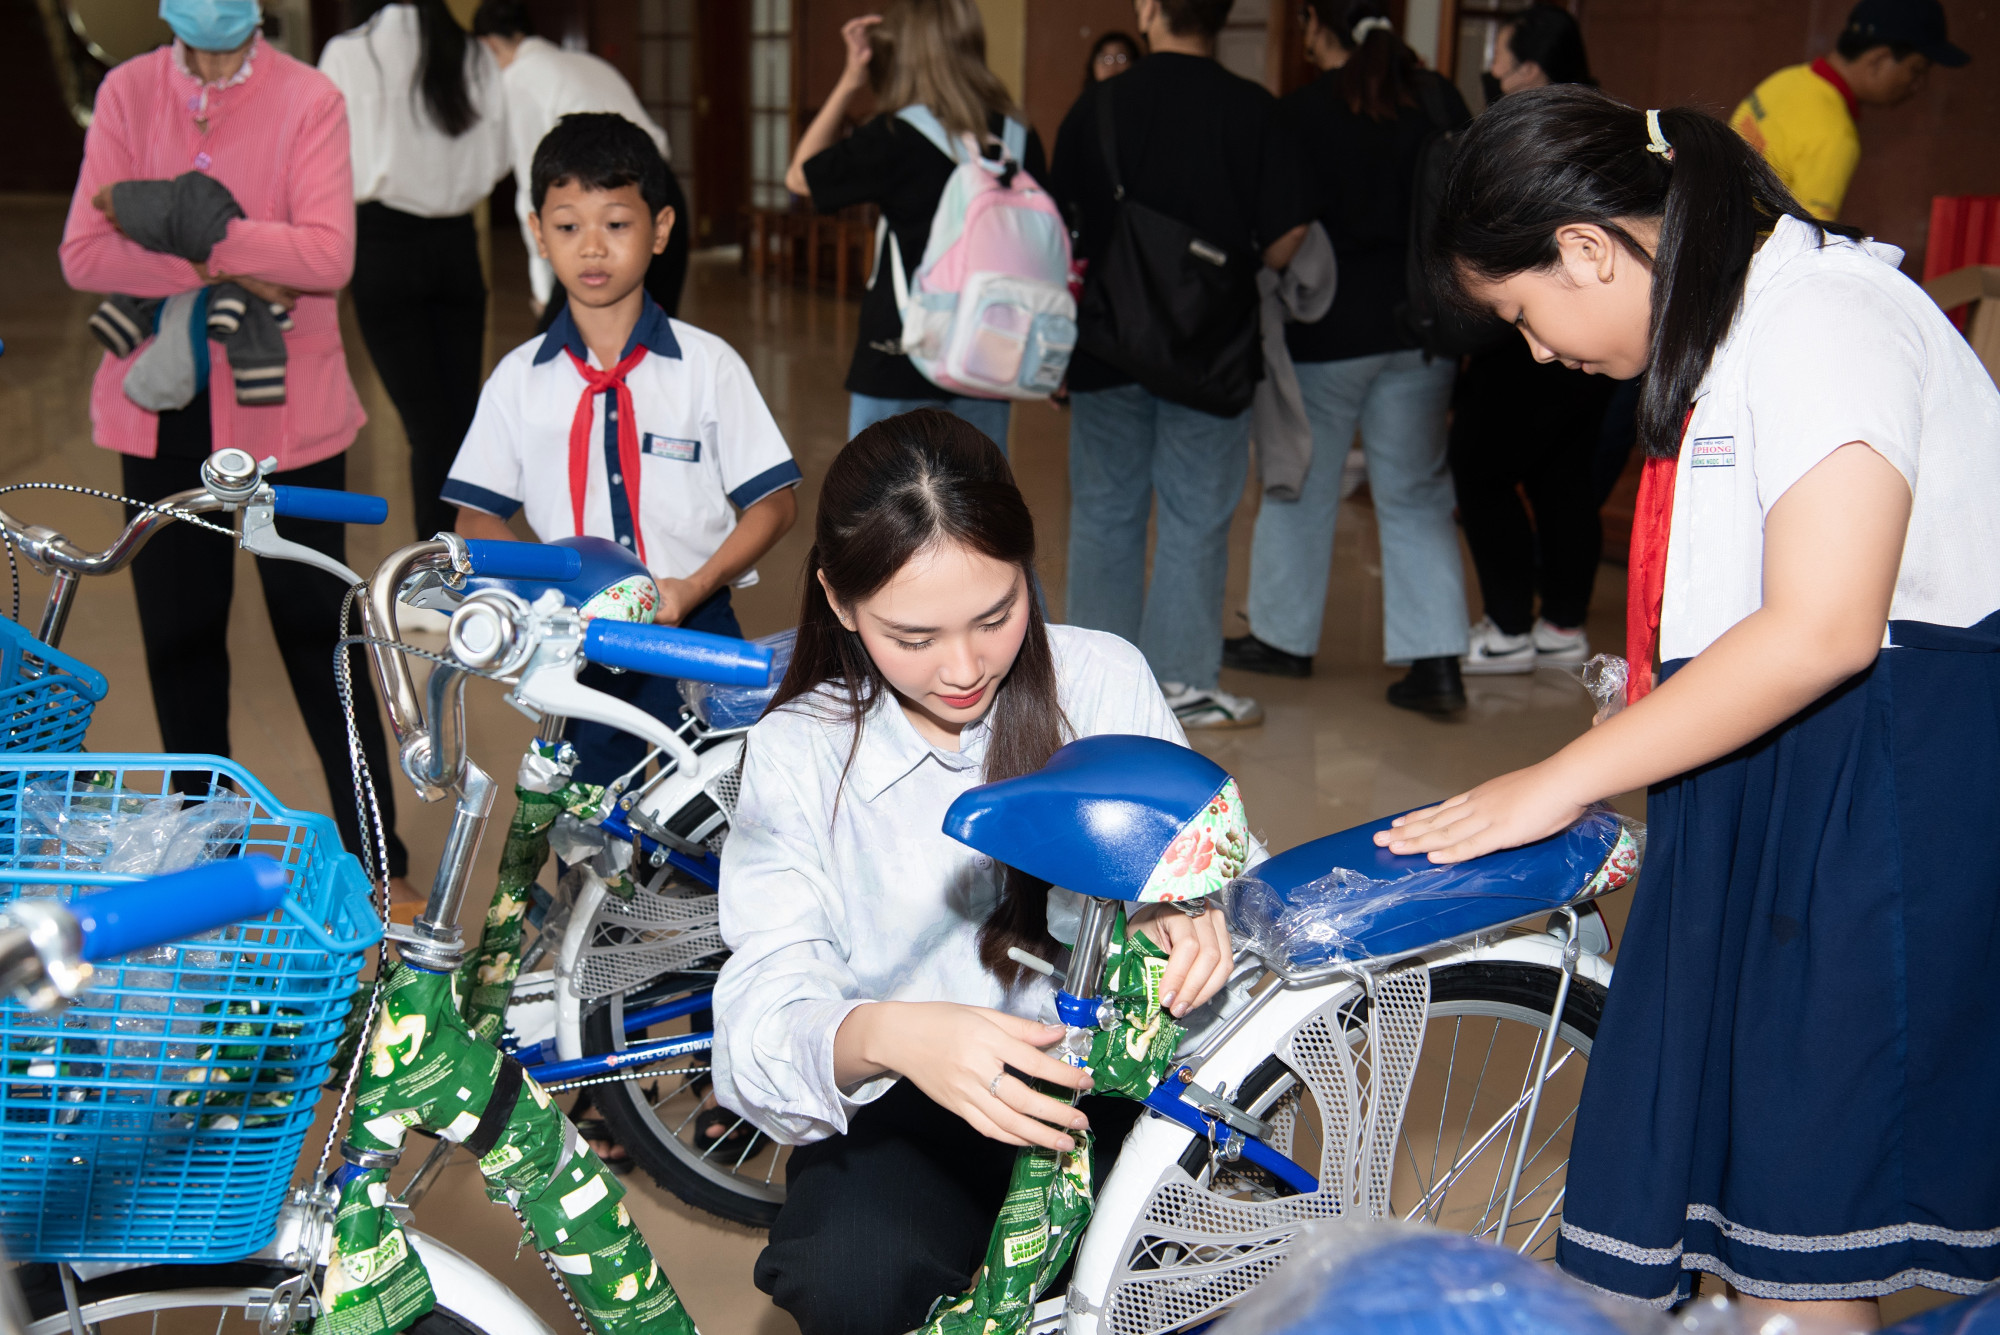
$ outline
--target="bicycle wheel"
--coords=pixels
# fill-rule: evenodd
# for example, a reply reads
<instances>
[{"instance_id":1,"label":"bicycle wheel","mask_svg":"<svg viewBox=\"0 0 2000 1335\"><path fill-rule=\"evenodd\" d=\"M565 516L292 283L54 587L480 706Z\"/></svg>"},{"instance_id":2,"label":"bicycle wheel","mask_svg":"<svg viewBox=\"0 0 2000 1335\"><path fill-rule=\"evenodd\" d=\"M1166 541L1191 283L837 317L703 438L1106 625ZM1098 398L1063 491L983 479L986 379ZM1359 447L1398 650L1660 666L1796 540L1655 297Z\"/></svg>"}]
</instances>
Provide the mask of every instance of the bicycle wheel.
<instances>
[{"instance_id":1,"label":"bicycle wheel","mask_svg":"<svg viewBox=\"0 0 2000 1335\"><path fill-rule=\"evenodd\" d=\"M593 1103L626 1152L662 1187L690 1205L737 1223L768 1230L785 1197L784 1167L791 1147L777 1144L738 1114L719 1108L713 1103L710 1052L705 1048L647 1069L632 1078L589 1087ZM584 1018L582 1045L587 1056L623 1051L633 1040L709 1030L713 1022L707 1011L669 1021L637 1034L626 1033L625 1014L712 983L712 975L706 978L670 977L642 991L612 996ZM709 1136L718 1126L724 1129L719 1137Z\"/></svg>"},{"instance_id":2,"label":"bicycle wheel","mask_svg":"<svg viewBox=\"0 0 2000 1335\"><path fill-rule=\"evenodd\" d=\"M1549 1064L1510 1218L1503 1229L1500 1216L1522 1139L1542 1041L1546 1037L1561 975L1555 968L1516 962L1477 962L1434 971L1424 1040L1399 1133L1389 1203L1394 1214L1500 1242L1539 1259L1552 1259L1562 1214L1569 1146L1577 1104L1605 993L1599 985L1580 976L1573 981ZM1238 1104L1273 1126L1274 1137L1293 1159L1312 1168L1322 1162L1321 1120L1307 1085L1275 1054L1252 1071L1237 1094ZM1291 1194L1281 1183L1241 1161L1211 1167L1208 1145L1197 1139L1182 1156L1182 1168L1211 1191L1242 1199L1266 1199ZM1346 1031L1357 1048L1366 1040L1366 1000L1341 1012Z\"/></svg>"},{"instance_id":3,"label":"bicycle wheel","mask_svg":"<svg viewBox=\"0 0 2000 1335\"><path fill-rule=\"evenodd\" d=\"M99 1335L253 1335L276 1287L297 1272L275 1264L250 1261L227 1264L195 1266L149 1265L78 1283L78 1299L85 1328ZM37 1263L16 1271L32 1319L26 1335L69 1335L71 1328L56 1267ZM441 1305L408 1327L408 1335L513 1335L512 1329L483 1327Z\"/></svg>"}]
</instances>

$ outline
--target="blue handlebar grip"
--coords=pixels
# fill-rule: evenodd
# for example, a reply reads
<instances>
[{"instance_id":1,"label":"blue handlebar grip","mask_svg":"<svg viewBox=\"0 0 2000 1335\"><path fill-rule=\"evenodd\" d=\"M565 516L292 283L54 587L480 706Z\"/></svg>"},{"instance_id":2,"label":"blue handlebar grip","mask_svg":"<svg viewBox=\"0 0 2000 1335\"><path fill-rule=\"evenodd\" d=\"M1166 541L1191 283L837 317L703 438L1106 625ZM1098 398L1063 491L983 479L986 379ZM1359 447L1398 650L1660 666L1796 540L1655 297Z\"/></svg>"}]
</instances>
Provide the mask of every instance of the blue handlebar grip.
<instances>
[{"instance_id":1,"label":"blue handlebar grip","mask_svg":"<svg viewBox=\"0 0 2000 1335\"><path fill-rule=\"evenodd\" d=\"M326 489L281 485L272 487L274 512L277 516L330 522L376 525L386 521L390 509L384 497Z\"/></svg>"},{"instance_id":2,"label":"blue handlebar grip","mask_svg":"<svg viewBox=\"0 0 2000 1335\"><path fill-rule=\"evenodd\" d=\"M252 856L220 861L82 897L70 904L82 931L82 957L89 962L110 958L199 934L234 922L262 918L282 902L289 882L284 868L270 857Z\"/></svg>"},{"instance_id":3,"label":"blue handlebar grip","mask_svg":"<svg viewBox=\"0 0 2000 1335\"><path fill-rule=\"evenodd\" d=\"M584 655L590 662L658 676L723 685L759 687L769 684L773 651L741 639L666 626L625 623L600 618L590 622L584 636Z\"/></svg>"},{"instance_id":4,"label":"blue handlebar grip","mask_svg":"<svg viewBox=\"0 0 2000 1335\"><path fill-rule=\"evenodd\" d=\"M490 540L466 539L465 544L475 575L493 578L563 582L574 578L581 572L581 558L574 549L547 544Z\"/></svg>"}]
</instances>

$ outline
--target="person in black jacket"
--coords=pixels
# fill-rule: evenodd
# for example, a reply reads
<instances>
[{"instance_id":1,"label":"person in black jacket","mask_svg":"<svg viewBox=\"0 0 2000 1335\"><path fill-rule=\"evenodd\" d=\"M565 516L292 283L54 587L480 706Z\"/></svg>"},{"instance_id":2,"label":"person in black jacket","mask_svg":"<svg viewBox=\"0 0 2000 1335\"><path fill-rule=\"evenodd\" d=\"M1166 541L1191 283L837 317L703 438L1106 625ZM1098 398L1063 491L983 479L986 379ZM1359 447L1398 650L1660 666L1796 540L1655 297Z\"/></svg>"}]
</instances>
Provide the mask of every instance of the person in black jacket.
<instances>
[{"instance_id":1,"label":"person in black jacket","mask_svg":"<svg viewBox=\"0 0 2000 1335\"><path fill-rule=\"evenodd\" d=\"M1081 343L1071 362L1070 519L1066 617L1069 623L1115 633L1140 646L1185 728L1240 727L1262 722L1258 703L1217 688L1229 525L1241 496L1248 462L1250 408L1223 417L1151 392L1133 374L1088 353ZM1119 211L1101 144L1100 99L1111 102L1114 149L1126 198L1192 228L1209 252L1283 268L1302 242L1309 218L1297 158L1275 99L1260 85L1228 72L1213 57L1232 0L1136 0L1136 21L1151 53L1127 74L1092 84L1067 115L1058 134L1050 188L1075 230L1077 255L1088 263L1104 256ZM1147 581L1147 530L1156 492L1159 500L1152 582ZM1242 315L1247 329L1257 320L1254 299ZM1086 291L1083 336L1091 334Z\"/></svg>"},{"instance_id":2,"label":"person in black jacket","mask_svg":"<svg viewBox=\"0 0 2000 1335\"><path fill-rule=\"evenodd\" d=\"M1340 276L1333 304L1321 321L1288 326L1287 339L1313 430L1313 459L1297 500L1262 499L1254 536L1249 601L1250 634L1226 641L1223 662L1232 668L1291 676L1308 676L1322 631L1343 465L1358 426L1364 450L1381 545L1385 661L1410 664L1410 673L1387 690L1391 704L1436 714L1464 708L1458 658L1466 646L1464 582L1446 454L1446 423L1455 361L1427 356L1401 320L1413 186L1421 150L1436 132L1470 120L1460 95L1440 76L1426 70L1396 33L1381 0L1305 0L1307 51L1325 72L1285 101L1313 176L1317 214L1334 246Z\"/></svg>"},{"instance_id":3,"label":"person in black jacket","mask_svg":"<svg viewBox=\"0 0 2000 1335\"><path fill-rule=\"evenodd\" d=\"M1603 547L1596 465L1610 403L1633 388L1553 362L1537 363L1523 340L1511 338L1468 358L1455 395L1450 457L1462 522L1481 588L1485 615L1471 630L1463 671L1483 675L1533 672L1538 665L1583 663L1591 654L1583 628ZM1489 102L1505 94L1561 83L1593 84L1578 23L1563 9L1539 5L1523 12L1500 31L1486 85ZM1615 456L1618 467L1632 439L1628 408Z\"/></svg>"}]
</instances>

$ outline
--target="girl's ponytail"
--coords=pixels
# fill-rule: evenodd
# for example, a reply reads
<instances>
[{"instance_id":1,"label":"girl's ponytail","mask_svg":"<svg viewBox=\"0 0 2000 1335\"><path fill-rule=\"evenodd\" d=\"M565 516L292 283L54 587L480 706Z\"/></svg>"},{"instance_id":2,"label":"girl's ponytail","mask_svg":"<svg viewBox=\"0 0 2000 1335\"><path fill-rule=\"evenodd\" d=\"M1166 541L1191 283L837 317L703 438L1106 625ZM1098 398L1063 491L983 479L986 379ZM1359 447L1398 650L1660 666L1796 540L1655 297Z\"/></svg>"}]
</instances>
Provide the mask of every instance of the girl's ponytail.
<instances>
[{"instance_id":1,"label":"girl's ponytail","mask_svg":"<svg viewBox=\"0 0 2000 1335\"><path fill-rule=\"evenodd\" d=\"M1676 457L1682 423L1720 342L1732 324L1759 238L1788 215L1824 234L1857 235L1853 230L1821 222L1800 205L1760 156L1729 127L1698 110L1681 108L1656 112L1659 134L1653 135L1646 114L1587 87L1563 84L1505 97L1475 121L1454 155L1425 266L1441 302L1487 314L1466 290L1468 280L1491 283L1558 263L1557 230L1574 222L1599 225L1653 267L1650 354L1638 415L1639 439L1648 457ZM1660 226L1657 254L1648 254L1626 227L1642 219Z\"/></svg>"}]
</instances>

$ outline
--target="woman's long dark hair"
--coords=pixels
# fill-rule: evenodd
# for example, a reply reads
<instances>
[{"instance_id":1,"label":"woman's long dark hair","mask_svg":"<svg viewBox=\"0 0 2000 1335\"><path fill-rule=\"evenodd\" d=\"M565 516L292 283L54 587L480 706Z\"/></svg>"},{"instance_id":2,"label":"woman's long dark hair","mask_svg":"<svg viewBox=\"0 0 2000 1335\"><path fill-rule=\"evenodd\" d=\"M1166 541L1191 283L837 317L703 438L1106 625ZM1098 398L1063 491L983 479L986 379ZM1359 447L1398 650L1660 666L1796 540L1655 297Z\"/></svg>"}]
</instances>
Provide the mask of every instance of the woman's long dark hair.
<instances>
[{"instance_id":1,"label":"woman's long dark hair","mask_svg":"<svg viewBox=\"0 0 2000 1335\"><path fill-rule=\"evenodd\" d=\"M1650 150L1645 114L1586 86L1562 85L1517 92L1500 100L1473 122L1452 159L1425 268L1441 301L1482 314L1488 313L1465 289L1469 281L1490 283L1558 264L1557 229L1573 223L1597 224L1652 269L1650 357L1638 413L1639 437L1648 457L1676 457L1684 417L1740 303L1746 274L1760 238L1788 215L1825 234L1856 235L1851 229L1823 223L1801 206L1759 155L1727 125L1694 108L1675 108L1658 113L1672 159ZM1659 224L1659 249L1651 255L1629 233L1627 224L1643 220Z\"/></svg>"},{"instance_id":2,"label":"woman's long dark hair","mask_svg":"<svg viewBox=\"0 0 2000 1335\"><path fill-rule=\"evenodd\" d=\"M1354 37L1355 27L1370 19L1389 21L1388 5L1379 0L1304 0L1314 17L1350 53L1347 62L1329 74L1336 79L1351 113L1380 121L1395 121L1400 108L1418 106L1417 82L1422 69L1419 59L1393 28L1375 25L1357 42Z\"/></svg>"},{"instance_id":3,"label":"woman's long dark hair","mask_svg":"<svg viewBox=\"0 0 2000 1335\"><path fill-rule=\"evenodd\" d=\"M390 3L412 3L418 14L420 37L417 89L433 122L450 137L457 138L477 123L478 113L473 104L467 80L469 37L442 0L357 0L356 23L364 23Z\"/></svg>"},{"instance_id":4,"label":"woman's long dark hair","mask_svg":"<svg viewBox=\"0 0 2000 1335\"><path fill-rule=\"evenodd\" d=\"M1034 772L1069 738L1071 729L1058 701L1053 655L1042 610L1032 592L1035 541L1032 517L1002 452L974 426L941 410L925 409L884 420L863 430L835 457L822 484L791 664L769 708L774 710L818 692L836 696L853 733L841 784L854 760L868 708L889 686L856 633L843 627L819 581L822 575L836 598L849 608L885 587L914 556L939 544L955 544L1022 569L1030 584L1019 611L1028 621L1019 655L994 696L983 778L990 782ZM1010 986L1023 971L1006 953L1014 946L1049 959L1057 948L1047 929L1047 883L1010 868L1000 902L982 928L978 942L983 965Z\"/></svg>"},{"instance_id":5,"label":"woman's long dark hair","mask_svg":"<svg viewBox=\"0 0 2000 1335\"><path fill-rule=\"evenodd\" d=\"M1509 49L1517 62L1538 64L1550 84L1579 84L1594 87L1598 84L1590 72L1586 49L1578 23L1568 11L1551 4L1538 4L1509 18L1505 31Z\"/></svg>"}]
</instances>

